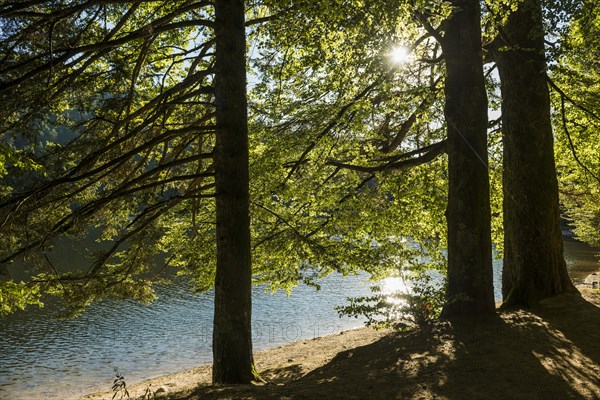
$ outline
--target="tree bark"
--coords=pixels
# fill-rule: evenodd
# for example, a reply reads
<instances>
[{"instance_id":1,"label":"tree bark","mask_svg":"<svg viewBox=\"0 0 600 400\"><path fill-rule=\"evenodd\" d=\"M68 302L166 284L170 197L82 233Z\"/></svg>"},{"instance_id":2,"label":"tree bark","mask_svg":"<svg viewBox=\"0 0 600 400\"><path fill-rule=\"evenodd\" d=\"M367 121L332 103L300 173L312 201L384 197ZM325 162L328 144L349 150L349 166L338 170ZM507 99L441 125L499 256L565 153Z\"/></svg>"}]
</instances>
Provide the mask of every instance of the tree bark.
<instances>
[{"instance_id":1,"label":"tree bark","mask_svg":"<svg viewBox=\"0 0 600 400\"><path fill-rule=\"evenodd\" d=\"M253 362L251 332L251 266L249 200L248 143L246 84L244 0L216 0L215 5L215 30L216 40L215 81L216 118L217 124L215 158L216 204L217 266L215 282L215 298L213 340L213 384L236 383L250 383L253 378Z\"/></svg>"},{"instance_id":2,"label":"tree bark","mask_svg":"<svg viewBox=\"0 0 600 400\"><path fill-rule=\"evenodd\" d=\"M495 312L492 277L489 184L487 153L487 98L483 70L479 0L450 1L455 9L446 24L446 28L442 43L447 73L445 85L445 113L448 135L447 145L449 176L448 204L446 214L448 229L448 280L445 305L442 314L445 318L475 316Z\"/></svg>"},{"instance_id":3,"label":"tree bark","mask_svg":"<svg viewBox=\"0 0 600 400\"><path fill-rule=\"evenodd\" d=\"M563 252L562 232L560 226L558 188L554 158L553 137L550 115L550 103L546 77L547 68L544 51L544 32L540 0L526 0L521 2L518 9L510 14L502 30L500 45L495 55L501 81L504 167L503 171L504 255L502 290L505 305L533 306L541 299L567 292L577 292L567 273Z\"/></svg>"}]
</instances>

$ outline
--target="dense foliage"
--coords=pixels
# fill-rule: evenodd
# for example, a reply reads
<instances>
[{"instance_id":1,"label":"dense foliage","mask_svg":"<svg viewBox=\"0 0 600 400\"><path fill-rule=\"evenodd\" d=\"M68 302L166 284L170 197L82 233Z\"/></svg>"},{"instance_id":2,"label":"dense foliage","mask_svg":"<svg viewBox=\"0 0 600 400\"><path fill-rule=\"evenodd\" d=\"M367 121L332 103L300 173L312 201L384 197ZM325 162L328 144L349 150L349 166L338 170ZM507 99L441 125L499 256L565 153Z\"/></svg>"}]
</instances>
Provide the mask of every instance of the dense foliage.
<instances>
[{"instance_id":1,"label":"dense foliage","mask_svg":"<svg viewBox=\"0 0 600 400\"><path fill-rule=\"evenodd\" d=\"M30 4L8 3L1 7L0 61L1 131L8 154L20 162L6 164L7 173L3 180L1 255L3 265L16 259L26 273L16 270L17 276L33 277L28 287L34 292L41 290L59 295L76 308L107 296L152 300L151 284L163 264L192 265L204 264L205 268L189 268L210 280L213 248L213 173L211 166L214 126L211 96L212 59L211 8L208 2L76 2L49 1ZM60 234L99 241L98 250L84 265L57 265L51 248ZM166 252L171 258L165 262L155 256Z\"/></svg>"},{"instance_id":2,"label":"dense foliage","mask_svg":"<svg viewBox=\"0 0 600 400\"><path fill-rule=\"evenodd\" d=\"M255 267L266 281L297 283L305 266L320 276L335 270L345 273L361 268L377 275L390 268L397 268L414 263L421 253L404 239L410 238L437 255L446 235L443 214L446 193L443 158L420 167L442 152L444 135L439 98L440 87L439 46L412 19L410 8L383 3L357 2L331 2L300 2L291 9L274 7L273 13L280 17L261 29L253 63L258 79L251 92L253 149L252 182L256 218L261 221L254 233L256 246L269 246L268 252L257 252ZM398 46L405 46L408 58L395 64L389 54ZM434 260L443 268L442 256Z\"/></svg>"},{"instance_id":3,"label":"dense foliage","mask_svg":"<svg viewBox=\"0 0 600 400\"><path fill-rule=\"evenodd\" d=\"M61 296L76 309L108 296L153 300L152 284L176 273L190 274L199 290L208 290L215 280L214 122L214 10L210 1L51 1L0 4L0 130L4 140L0 148L0 271L23 283L0 279L1 313L38 303L41 291ZM336 270L347 275L362 268L378 278L391 273L445 269L447 178L442 92L445 70L438 40L450 11L446 4L426 1L264 1L247 3L250 125L252 246L255 281L288 290L299 283L319 284L315 279ZM549 49L554 80L563 93L555 91L557 150L563 203L581 238L598 245L599 219L598 77L590 51L598 51L599 11L588 1L580 11L575 2L548 2L547 11L562 7L560 13L547 12L547 24L561 41ZM500 129L496 119L490 125L490 169L495 243L502 243ZM60 236L97 241L97 250L79 265L59 265ZM486 37L492 41L508 2L497 1L484 8ZM492 109L500 106L492 65L487 71ZM564 23L577 10L572 24ZM407 55L393 60L398 51Z\"/></svg>"},{"instance_id":4,"label":"dense foliage","mask_svg":"<svg viewBox=\"0 0 600 400\"><path fill-rule=\"evenodd\" d=\"M105 296L152 300L151 286L168 265L193 276L199 290L213 285L215 248L212 149L214 144L212 8L208 2L73 2L50 1L27 5L8 4L2 7L1 68L2 124L8 173L3 182L2 264L18 261L11 274L34 278L20 287L34 296L41 290L60 296L77 309ZM404 168L430 161L443 150L440 114L425 112L439 107L439 46L411 21L410 7L360 3L318 5L312 2L267 3L249 8L248 20L276 15L268 25L251 28L252 61L259 81L251 92L251 150L254 268L257 280L288 289L303 280L308 283L335 270L346 274L363 268L378 276L387 269L415 264L423 250L405 244L408 237L430 250L431 264L444 265L439 249L444 240L443 210L445 195L443 159L415 169ZM58 265L52 249L61 235L94 239L102 252L90 255L88 265ZM423 57L424 62L393 65L388 54L399 44L411 47L413 59ZM445 10L430 10L432 24L443 18Z\"/></svg>"},{"instance_id":5,"label":"dense foliage","mask_svg":"<svg viewBox=\"0 0 600 400\"><path fill-rule=\"evenodd\" d=\"M576 15L564 40L564 51L552 71L551 77L554 81L553 92L555 125L557 129L556 153L561 187L561 197L568 219L573 225L576 236L594 246L600 246L600 113L600 76L598 72L600 68L600 11L594 2L587 1L580 12Z\"/></svg>"}]
</instances>

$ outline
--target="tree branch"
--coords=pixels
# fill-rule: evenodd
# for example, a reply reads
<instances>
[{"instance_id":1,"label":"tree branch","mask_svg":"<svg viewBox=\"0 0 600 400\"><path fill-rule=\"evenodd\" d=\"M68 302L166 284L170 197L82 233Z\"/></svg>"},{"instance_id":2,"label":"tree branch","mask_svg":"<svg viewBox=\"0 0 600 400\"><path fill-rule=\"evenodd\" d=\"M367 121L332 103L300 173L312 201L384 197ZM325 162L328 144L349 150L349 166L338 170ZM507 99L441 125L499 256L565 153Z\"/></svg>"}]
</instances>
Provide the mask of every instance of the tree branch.
<instances>
[{"instance_id":1,"label":"tree branch","mask_svg":"<svg viewBox=\"0 0 600 400\"><path fill-rule=\"evenodd\" d=\"M580 159L576 151L568 128L567 123L566 111L565 102L565 96L561 95L561 111L562 123L564 131L568 140L570 150L576 162L597 181L600 183L600 178L583 163Z\"/></svg>"},{"instance_id":2,"label":"tree branch","mask_svg":"<svg viewBox=\"0 0 600 400\"><path fill-rule=\"evenodd\" d=\"M329 165L359 172L370 173L380 172L392 170L397 170L420 165L427 163L435 159L437 156L446 152L446 140L434 144L396 157L399 158L405 158L411 155L425 153L420 156L406 160L390 162L372 167L349 164L333 160L326 162L326 165Z\"/></svg>"},{"instance_id":3,"label":"tree branch","mask_svg":"<svg viewBox=\"0 0 600 400\"><path fill-rule=\"evenodd\" d=\"M561 98L565 99L578 108L594 118L595 119L600 121L600 116L596 114L591 110L584 106L580 104L572 98L567 95L548 75L546 78L550 86L558 92L561 96Z\"/></svg>"},{"instance_id":4,"label":"tree branch","mask_svg":"<svg viewBox=\"0 0 600 400\"><path fill-rule=\"evenodd\" d=\"M382 149L382 152L389 153L399 147L416 121L418 115L422 113L434 102L437 97L437 94L441 91L437 88L437 84L441 81L442 77L438 77L431 87L431 95L426 97L422 101L405 122L403 122L397 134L389 144Z\"/></svg>"}]
</instances>

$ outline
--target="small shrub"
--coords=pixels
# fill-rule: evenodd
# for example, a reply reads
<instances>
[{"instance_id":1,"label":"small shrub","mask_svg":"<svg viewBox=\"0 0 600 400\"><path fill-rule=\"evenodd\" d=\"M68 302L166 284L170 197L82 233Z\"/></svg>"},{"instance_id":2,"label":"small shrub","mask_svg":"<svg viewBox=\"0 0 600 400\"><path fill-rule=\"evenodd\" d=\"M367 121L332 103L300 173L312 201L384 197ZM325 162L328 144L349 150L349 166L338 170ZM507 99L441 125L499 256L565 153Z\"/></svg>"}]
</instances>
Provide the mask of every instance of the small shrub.
<instances>
[{"instance_id":1,"label":"small shrub","mask_svg":"<svg viewBox=\"0 0 600 400\"><path fill-rule=\"evenodd\" d=\"M411 283L410 290L405 292L401 291L390 293L383 293L380 286L371 286L373 295L367 296L348 298L349 305L336 307L339 314L357 317L361 316L366 318L365 324L377 328L383 328L393 326L404 330L410 325L416 325L423 328L429 327L433 321L439 317L443 303L443 285L432 282L432 277L427 274L422 274L416 277L407 280Z\"/></svg>"},{"instance_id":2,"label":"small shrub","mask_svg":"<svg viewBox=\"0 0 600 400\"><path fill-rule=\"evenodd\" d=\"M118 370L115 370L115 378L113 382L112 388L113 394L112 398L113 400L117 398L120 400L126 399L130 399L130 397L124 377L120 374Z\"/></svg>"},{"instance_id":3,"label":"small shrub","mask_svg":"<svg viewBox=\"0 0 600 400\"><path fill-rule=\"evenodd\" d=\"M131 400L131 398L127 388L127 385L123 375L119 373L118 369L115 369L115 378L113 382L112 389L113 394L112 399L115 400L115 399L122 400L124 399ZM155 394L152 390L150 385L147 386L144 393L142 396L136 398L136 400L152 400L156 398Z\"/></svg>"}]
</instances>

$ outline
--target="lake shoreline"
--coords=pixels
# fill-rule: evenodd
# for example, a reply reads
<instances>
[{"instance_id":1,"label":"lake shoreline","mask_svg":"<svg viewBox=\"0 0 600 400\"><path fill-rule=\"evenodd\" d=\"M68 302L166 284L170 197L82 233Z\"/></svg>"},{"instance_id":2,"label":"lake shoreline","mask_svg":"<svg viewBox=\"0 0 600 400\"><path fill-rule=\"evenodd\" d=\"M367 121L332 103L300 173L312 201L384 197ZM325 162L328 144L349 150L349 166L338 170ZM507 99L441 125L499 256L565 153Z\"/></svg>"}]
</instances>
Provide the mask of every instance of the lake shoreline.
<instances>
[{"instance_id":1,"label":"lake shoreline","mask_svg":"<svg viewBox=\"0 0 600 400\"><path fill-rule=\"evenodd\" d=\"M259 351L254 353L254 360L262 379L274 385L282 384L290 378L289 374L283 379L277 374L280 370L294 365L295 376L299 377L328 363L341 351L370 344L390 333L389 329L376 330L369 327L358 327L327 335L298 341ZM126 386L132 399L142 396L148 388L159 395L168 398L174 395L178 398L186 396L193 392L197 387L207 387L211 385L212 363L205 363L191 369L175 373L148 379ZM114 392L103 392L88 394L79 399L83 400L105 400L112 399ZM254 384L258 386L265 385L261 381Z\"/></svg>"},{"instance_id":2,"label":"lake shoreline","mask_svg":"<svg viewBox=\"0 0 600 400\"><path fill-rule=\"evenodd\" d=\"M133 388L138 383L200 368L206 368L210 359L212 298L210 294L196 295L183 286L161 288L160 299L150 306L133 303L109 302L92 307L80 319L63 321L52 318L49 307L39 313L49 317L40 318L37 313L30 315L24 313L4 320L5 335L0 340L0 349L4 356L0 371L0 398L15 400L76 400L88 393L111 390L115 367L124 374L126 382ZM289 298L285 294L265 295L260 288L254 288L253 329L256 353L299 340L303 341L355 327L360 321L339 318L331 306L343 304L348 295L360 296L364 292L370 292L359 276L352 280L329 276L323 284L323 290L316 292L311 288L298 287ZM598 250L571 240L565 251L571 275L576 272L578 278L574 280L582 291L591 289L591 285L580 285L589 274L598 270ZM206 382L210 382L210 372L202 372ZM161 384L157 381L151 384L154 390ZM495 287L499 281L499 275L495 276Z\"/></svg>"},{"instance_id":3,"label":"lake shoreline","mask_svg":"<svg viewBox=\"0 0 600 400\"><path fill-rule=\"evenodd\" d=\"M189 370L140 382L127 387L132 399L142 396L147 389L157 393L157 398L172 399L302 399L321 398L348 399L369 397L377 399L392 398L402 392L402 399L455 399L470 393L467 397L494 399L508 398L525 399L541 390L563 398L594 399L600 397L600 384L596 378L600 373L600 333L596 328L600 322L600 294L591 292L581 285L582 297L565 295L543 301L540 309L533 312L521 310L502 312L498 316L461 332L446 321L437 321L431 331L396 332L362 327L311 339L298 341L255 353L257 368L266 382L252 385L211 386L211 364L204 364ZM531 368L518 371L503 367L503 363L514 366L515 357L531 364ZM112 392L85 395L81 400L112 400ZM491 384L485 374L493 372L495 377ZM456 382L448 382L447 375L455 375ZM470 361L458 363L462 356ZM461 354L466 346L470 351ZM542 382L543 388L534 382ZM538 357L531 361L532 354ZM390 375L391 368L397 371Z\"/></svg>"}]
</instances>

